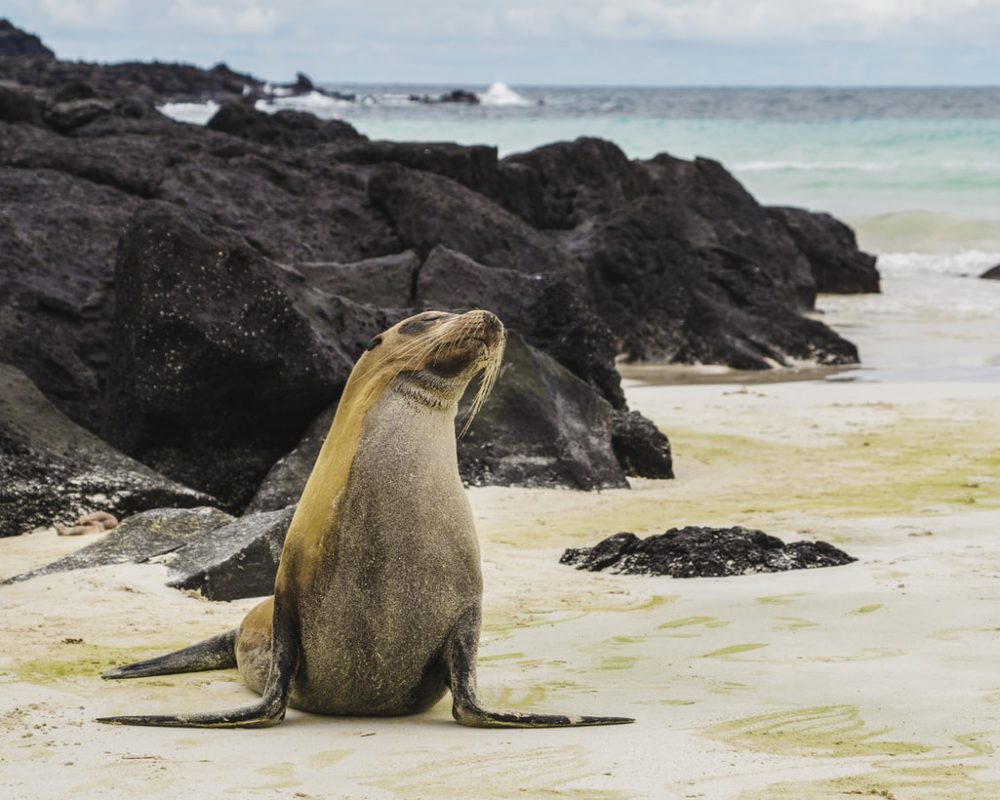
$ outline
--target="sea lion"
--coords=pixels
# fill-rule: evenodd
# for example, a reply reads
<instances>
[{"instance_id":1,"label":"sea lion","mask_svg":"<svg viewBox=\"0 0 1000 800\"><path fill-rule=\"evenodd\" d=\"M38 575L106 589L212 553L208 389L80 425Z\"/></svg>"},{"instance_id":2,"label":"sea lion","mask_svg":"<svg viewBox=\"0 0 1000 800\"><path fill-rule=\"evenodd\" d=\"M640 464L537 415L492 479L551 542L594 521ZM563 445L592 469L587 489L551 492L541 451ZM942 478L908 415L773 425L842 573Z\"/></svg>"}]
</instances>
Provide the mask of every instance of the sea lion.
<instances>
[{"instance_id":1,"label":"sea lion","mask_svg":"<svg viewBox=\"0 0 1000 800\"><path fill-rule=\"evenodd\" d=\"M103 678L127 678L237 666L247 684L262 696L257 703L226 712L101 718L106 723L186 727L264 727L280 723L288 705L305 711L336 715L404 715L429 709L450 689L456 721L475 727L548 727L629 723L629 718L495 712L482 707L476 697L475 665L480 631L482 584L479 548L470 507L458 473L455 430L457 404L474 375L483 374L471 413L478 411L499 372L506 336L502 323L490 312L475 310L460 315L429 311L409 318L373 338L350 375L333 422L291 522L279 562L274 594L249 612L238 628L177 652L111 670Z\"/></svg>"},{"instance_id":2,"label":"sea lion","mask_svg":"<svg viewBox=\"0 0 1000 800\"><path fill-rule=\"evenodd\" d=\"M118 526L118 519L106 512L95 512L79 517L71 527L60 523L55 523L54 526L59 536L71 536L105 532L112 530Z\"/></svg>"}]
</instances>

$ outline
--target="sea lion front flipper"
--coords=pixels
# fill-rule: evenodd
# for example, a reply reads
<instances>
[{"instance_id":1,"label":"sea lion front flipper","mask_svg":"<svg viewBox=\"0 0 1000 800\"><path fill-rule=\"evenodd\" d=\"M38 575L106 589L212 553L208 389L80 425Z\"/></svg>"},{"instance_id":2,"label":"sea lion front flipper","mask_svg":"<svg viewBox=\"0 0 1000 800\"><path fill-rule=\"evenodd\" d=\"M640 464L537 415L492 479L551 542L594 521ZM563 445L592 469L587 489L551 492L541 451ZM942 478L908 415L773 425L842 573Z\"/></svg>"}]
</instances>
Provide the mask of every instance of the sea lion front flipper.
<instances>
[{"instance_id":1,"label":"sea lion front flipper","mask_svg":"<svg viewBox=\"0 0 1000 800\"><path fill-rule=\"evenodd\" d=\"M453 697L453 717L461 724L473 727L492 728L496 727L515 728L568 727L625 724L635 722L632 718L618 717L572 716L549 714L535 714L507 711L497 712L484 709L477 700L475 666L480 626L478 610L468 612L459 622L446 646L446 662L449 672L450 686Z\"/></svg>"},{"instance_id":2,"label":"sea lion front flipper","mask_svg":"<svg viewBox=\"0 0 1000 800\"><path fill-rule=\"evenodd\" d=\"M261 698L257 703L224 712L175 715L142 715L99 718L95 721L110 724L173 727L245 728L269 727L278 724L284 718L291 690L291 683L299 664L299 645L297 629L293 621L276 600L274 613L271 661L268 678Z\"/></svg>"}]
</instances>

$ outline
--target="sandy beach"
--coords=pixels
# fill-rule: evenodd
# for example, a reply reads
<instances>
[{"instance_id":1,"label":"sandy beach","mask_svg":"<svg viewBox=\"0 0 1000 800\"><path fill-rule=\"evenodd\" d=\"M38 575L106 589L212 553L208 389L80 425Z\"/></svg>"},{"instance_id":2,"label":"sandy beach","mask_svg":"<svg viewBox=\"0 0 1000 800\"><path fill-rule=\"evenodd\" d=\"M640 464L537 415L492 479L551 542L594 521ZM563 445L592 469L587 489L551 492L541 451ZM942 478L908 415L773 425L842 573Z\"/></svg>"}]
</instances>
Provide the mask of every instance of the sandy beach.
<instances>
[{"instance_id":1,"label":"sandy beach","mask_svg":"<svg viewBox=\"0 0 1000 800\"><path fill-rule=\"evenodd\" d=\"M494 488L471 491L483 547L486 601L479 679L482 695L490 704L515 708L635 716L635 726L574 730L480 731L453 724L447 699L423 716L394 719L325 718L292 711L283 726L263 731L209 731L103 727L92 720L99 715L225 708L250 699L233 670L105 684L97 675L103 668L178 647L233 626L254 600L218 604L164 587L162 565L126 565L56 575L0 588L5 647L0 658L0 790L5 798L235 796L389 798L451 797L796 798L984 798L1000 794L1000 768L993 752L1000 744L1000 563L993 545L1000 522L1000 431L996 384L820 382L664 386L630 379L628 401L672 434L678 480L636 482L633 489L598 493ZM750 525L786 539L819 538L833 542L860 559L848 567L722 579L681 580L583 573L557 564L562 551L625 529L644 536L683 524ZM33 568L92 540L43 532L0 540L0 576Z\"/></svg>"}]
</instances>

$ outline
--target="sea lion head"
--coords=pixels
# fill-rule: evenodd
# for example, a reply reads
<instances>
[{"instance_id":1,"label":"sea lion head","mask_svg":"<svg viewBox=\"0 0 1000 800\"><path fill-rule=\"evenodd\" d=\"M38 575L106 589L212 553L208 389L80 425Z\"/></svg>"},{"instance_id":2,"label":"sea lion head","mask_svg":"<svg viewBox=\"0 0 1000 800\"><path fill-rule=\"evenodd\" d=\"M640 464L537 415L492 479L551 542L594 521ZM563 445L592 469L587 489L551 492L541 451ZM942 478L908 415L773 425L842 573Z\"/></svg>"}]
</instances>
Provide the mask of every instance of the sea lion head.
<instances>
[{"instance_id":1,"label":"sea lion head","mask_svg":"<svg viewBox=\"0 0 1000 800\"><path fill-rule=\"evenodd\" d=\"M449 408L456 405L474 376L483 374L466 423L467 427L489 394L500 368L506 339L506 330L498 318L489 311L473 310L459 314L437 311L427 311L408 318L373 338L355 366L352 381L359 380L372 386L389 384L420 404L435 408Z\"/></svg>"}]
</instances>

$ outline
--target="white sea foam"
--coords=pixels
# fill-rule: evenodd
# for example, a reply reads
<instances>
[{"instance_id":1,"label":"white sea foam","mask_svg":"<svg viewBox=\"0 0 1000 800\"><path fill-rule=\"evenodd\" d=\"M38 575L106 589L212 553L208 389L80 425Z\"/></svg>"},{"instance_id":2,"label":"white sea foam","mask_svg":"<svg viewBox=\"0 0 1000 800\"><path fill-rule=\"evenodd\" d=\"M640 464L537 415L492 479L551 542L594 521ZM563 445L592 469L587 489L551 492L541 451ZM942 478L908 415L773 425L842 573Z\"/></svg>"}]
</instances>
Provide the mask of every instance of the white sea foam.
<instances>
[{"instance_id":1,"label":"white sea foam","mask_svg":"<svg viewBox=\"0 0 1000 800\"><path fill-rule=\"evenodd\" d=\"M290 96L279 96L268 99L260 99L255 104L255 109L268 113L272 113L284 109L288 109L309 112L322 119L334 119L339 117L345 108L349 108L355 105L352 101L337 99L314 90L305 94Z\"/></svg>"},{"instance_id":2,"label":"white sea foam","mask_svg":"<svg viewBox=\"0 0 1000 800\"><path fill-rule=\"evenodd\" d=\"M898 164L890 162L834 161L821 161L817 162L786 160L753 160L744 162L738 162L733 165L733 171L755 172L778 171L851 171L880 172L898 169Z\"/></svg>"},{"instance_id":3,"label":"white sea foam","mask_svg":"<svg viewBox=\"0 0 1000 800\"><path fill-rule=\"evenodd\" d=\"M1000 264L1000 252L992 252L977 250L966 250L949 254L935 254L912 252L893 252L880 254L878 258L878 268L882 274L908 278L916 273L930 273L942 275L977 276L993 266Z\"/></svg>"},{"instance_id":4,"label":"white sea foam","mask_svg":"<svg viewBox=\"0 0 1000 800\"><path fill-rule=\"evenodd\" d=\"M191 103L187 102L167 103L158 107L159 112L177 121L193 124L202 125L206 124L219 109L219 104L211 100L203 103Z\"/></svg>"},{"instance_id":5,"label":"white sea foam","mask_svg":"<svg viewBox=\"0 0 1000 800\"><path fill-rule=\"evenodd\" d=\"M500 106L523 106L532 105L532 102L515 91L503 82L497 81L492 84L485 92L478 95L480 101L483 105Z\"/></svg>"}]
</instances>

